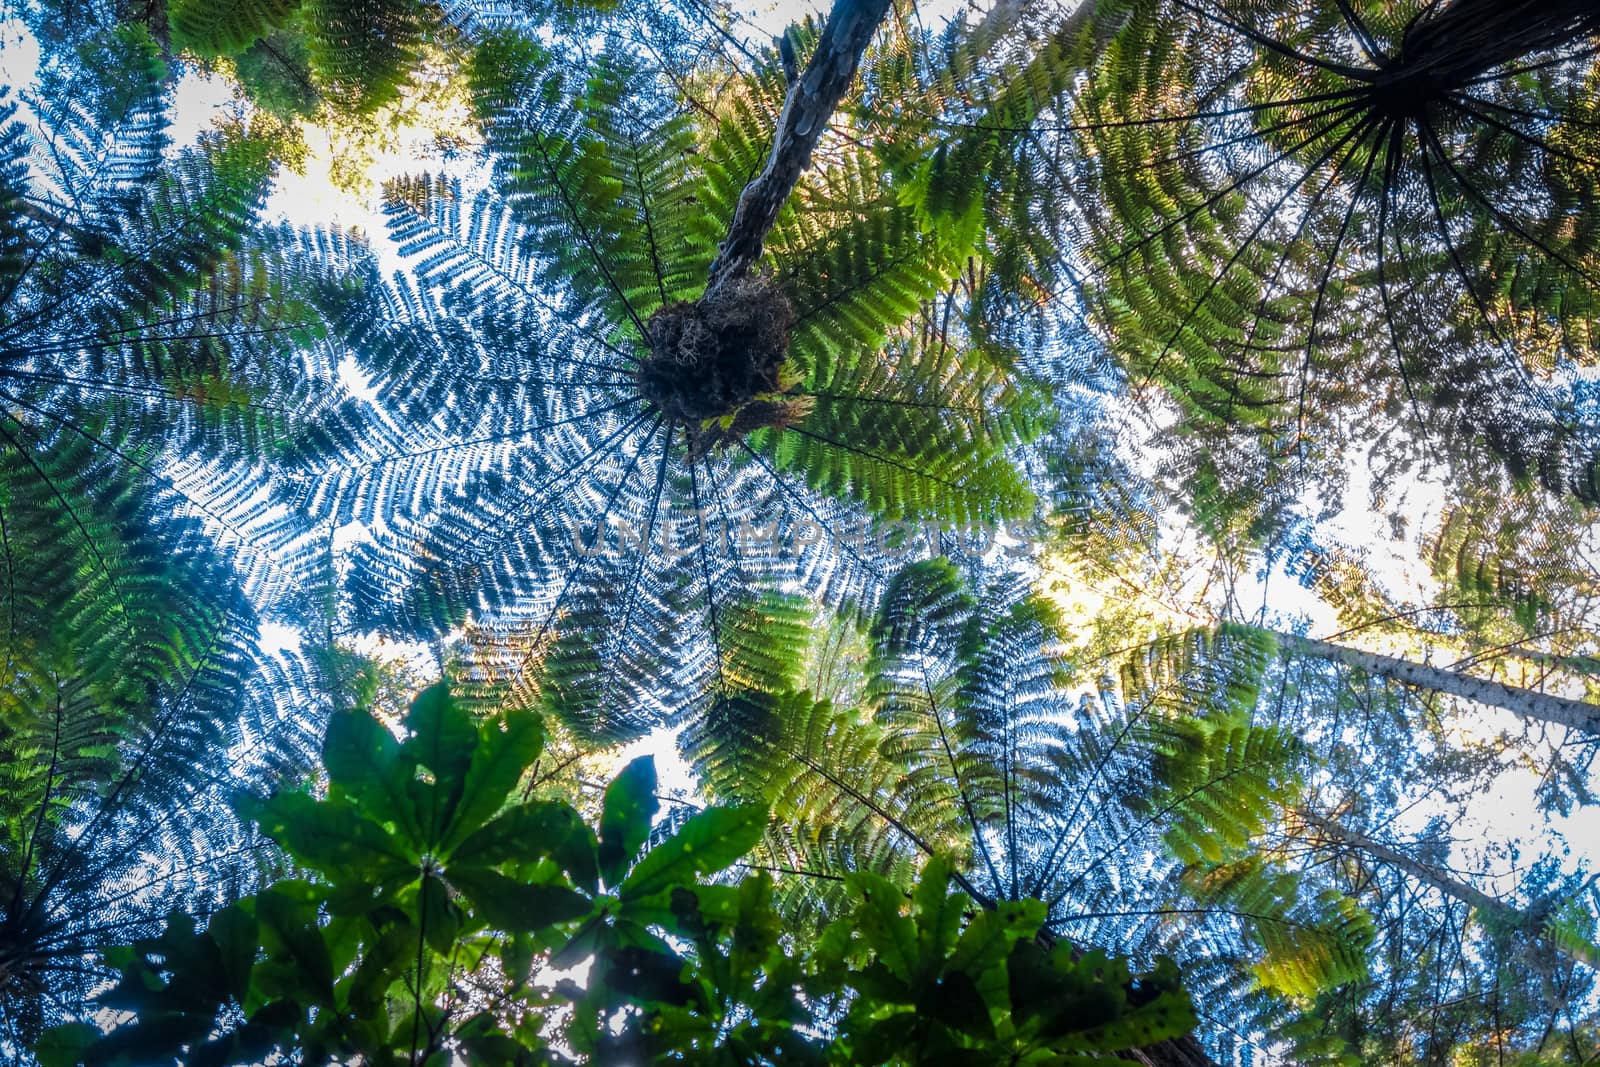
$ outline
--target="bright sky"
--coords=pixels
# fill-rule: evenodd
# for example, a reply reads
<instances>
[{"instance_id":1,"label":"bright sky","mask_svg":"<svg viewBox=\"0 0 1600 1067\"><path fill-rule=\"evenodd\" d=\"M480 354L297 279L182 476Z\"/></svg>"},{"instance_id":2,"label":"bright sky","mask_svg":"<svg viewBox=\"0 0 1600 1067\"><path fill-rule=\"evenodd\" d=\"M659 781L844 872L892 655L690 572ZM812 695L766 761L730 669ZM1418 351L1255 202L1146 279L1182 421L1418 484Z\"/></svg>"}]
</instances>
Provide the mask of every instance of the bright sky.
<instances>
[{"instance_id":1,"label":"bright sky","mask_svg":"<svg viewBox=\"0 0 1600 1067\"><path fill-rule=\"evenodd\" d=\"M17 87L29 84L33 79L39 59L39 51L36 41L20 21L7 18L0 20L0 86ZM4 12L4 6L0 6L0 12Z\"/></svg>"}]
</instances>

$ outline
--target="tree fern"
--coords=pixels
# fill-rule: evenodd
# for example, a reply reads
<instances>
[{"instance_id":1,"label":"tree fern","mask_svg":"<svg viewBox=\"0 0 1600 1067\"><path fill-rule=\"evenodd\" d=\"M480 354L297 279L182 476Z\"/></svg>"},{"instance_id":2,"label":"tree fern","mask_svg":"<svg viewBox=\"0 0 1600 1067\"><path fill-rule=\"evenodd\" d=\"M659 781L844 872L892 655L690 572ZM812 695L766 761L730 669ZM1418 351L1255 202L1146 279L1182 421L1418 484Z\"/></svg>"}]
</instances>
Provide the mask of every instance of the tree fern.
<instances>
[{"instance_id":1,"label":"tree fern","mask_svg":"<svg viewBox=\"0 0 1600 1067\"><path fill-rule=\"evenodd\" d=\"M657 74L610 55L580 73L565 72L541 45L501 35L479 49L472 71L504 198L427 178L391 184L387 205L393 234L414 261L420 286L398 280L355 344L382 401L366 437L332 459L305 499L373 528L350 586L363 618L410 631L450 628L469 616L502 626L533 658L551 650L568 668L551 667L625 733L641 721L624 710L644 681L667 674L694 689L718 661L726 615L765 579L803 580L820 589L858 587L881 571L863 531L872 519L991 520L1031 508L1031 491L1007 451L1037 434L1045 402L1019 355L985 339L946 247L920 233L867 155L847 146L788 200L764 242L772 267L714 312L698 301L740 190L759 166L783 84L776 66L733 77L710 112L691 111L656 85ZM767 315L794 320L764 386L731 385L706 415L646 342L652 332L698 337L708 315ZM680 618L696 620L681 648L669 648ZM717 381L752 380L732 363Z\"/></svg>"},{"instance_id":2,"label":"tree fern","mask_svg":"<svg viewBox=\"0 0 1600 1067\"><path fill-rule=\"evenodd\" d=\"M1034 345L1062 343L1051 313L1066 305L1056 269L1067 233L1060 227L1069 212L1058 179L1060 146L1038 136L1060 98L1083 71L1078 38L1095 5L1081 3L1045 42L1035 42L1019 33L1016 5L998 4L977 24L955 21L942 33L907 37L893 63L883 63L855 115L902 183L897 195L930 228L983 251L984 268L977 276L978 298L993 331L1024 336Z\"/></svg>"},{"instance_id":3,"label":"tree fern","mask_svg":"<svg viewBox=\"0 0 1600 1067\"><path fill-rule=\"evenodd\" d=\"M1486 445L1519 476L1592 499L1593 421L1559 363L1591 361L1597 271L1594 259L1593 12L1587 4L1345 3L1333 6L1239 3L1211 9L1179 1L1168 4L1094 4L1103 37L1084 86L1061 100L1060 121L1082 147L1066 168L1084 206L1083 246L1099 313L1142 380L1163 382L1200 425L1250 424L1280 456L1309 460L1324 412L1343 411L1371 437L1407 415L1421 435Z\"/></svg>"},{"instance_id":4,"label":"tree fern","mask_svg":"<svg viewBox=\"0 0 1600 1067\"><path fill-rule=\"evenodd\" d=\"M12 452L0 472L0 549L3 553L4 695L0 708L0 1048L17 1057L41 1025L73 1017L102 972L90 953L107 940L151 932L176 905L205 910L247 881L255 865L253 842L226 813L231 791L302 769L313 746L316 712L302 665L254 652L254 618L224 564L212 555L196 523L161 518L171 500L151 499L86 446L49 459L45 473ZM72 464L87 465L72 476L97 475L98 490L77 496L69 518L44 482Z\"/></svg>"},{"instance_id":5,"label":"tree fern","mask_svg":"<svg viewBox=\"0 0 1600 1067\"><path fill-rule=\"evenodd\" d=\"M242 52L284 22L300 5L298 0L262 0L258 2L226 5L202 0L180 0L169 7L168 18L176 45L208 56L227 55Z\"/></svg>"},{"instance_id":6,"label":"tree fern","mask_svg":"<svg viewBox=\"0 0 1600 1067\"><path fill-rule=\"evenodd\" d=\"M180 495L250 558L269 558L279 534L256 528L249 514L234 505L260 493L261 472L242 465L282 448L324 403L317 387L331 385L332 369L314 345L326 317L338 315L354 293L347 271L359 255L333 238L317 242L285 231L252 230L271 175L271 149L242 129L227 130L167 159L160 64L148 35L124 28L99 43L91 58L121 76L108 81L81 68L46 67L39 94L25 100L36 119L26 124L11 107L3 128L7 269L0 281L0 392L5 402L0 447L29 458L86 445L130 477L153 480ZM199 477L206 462L234 463L226 489ZM82 487L51 479L48 489L64 509Z\"/></svg>"},{"instance_id":7,"label":"tree fern","mask_svg":"<svg viewBox=\"0 0 1600 1067\"><path fill-rule=\"evenodd\" d=\"M361 113L369 113L397 96L415 63L429 19L426 6L419 0L307 0L305 8L312 67L326 95Z\"/></svg>"},{"instance_id":8,"label":"tree fern","mask_svg":"<svg viewBox=\"0 0 1600 1067\"><path fill-rule=\"evenodd\" d=\"M1147 671L1130 682L1126 706L1114 691L1076 706L1062 691L1066 665L1052 654L1053 613L1013 578L973 585L947 562L933 561L896 573L868 625L868 668L861 705L845 708L807 692L751 693L721 701L685 735L690 756L712 796L765 798L776 823L755 863L779 871L780 896L797 927L840 906L847 872L866 869L909 884L921 855L957 856L956 885L983 906L1036 895L1047 903L1046 930L1068 941L1134 953L1171 953L1213 999L1201 998L1202 1016L1225 1045L1223 1002L1251 1012L1256 1025L1279 1031L1294 1019L1291 1001L1360 973L1366 943L1362 915L1345 899L1313 887L1298 893L1294 875L1250 848L1295 792L1300 749L1290 735L1246 719L1260 692L1252 682L1229 684L1216 656L1168 668L1183 679ZM1238 984L1236 967L1255 967L1256 984ZM1192 700L1208 690L1213 707ZM1233 669L1249 674L1247 655Z\"/></svg>"}]
</instances>

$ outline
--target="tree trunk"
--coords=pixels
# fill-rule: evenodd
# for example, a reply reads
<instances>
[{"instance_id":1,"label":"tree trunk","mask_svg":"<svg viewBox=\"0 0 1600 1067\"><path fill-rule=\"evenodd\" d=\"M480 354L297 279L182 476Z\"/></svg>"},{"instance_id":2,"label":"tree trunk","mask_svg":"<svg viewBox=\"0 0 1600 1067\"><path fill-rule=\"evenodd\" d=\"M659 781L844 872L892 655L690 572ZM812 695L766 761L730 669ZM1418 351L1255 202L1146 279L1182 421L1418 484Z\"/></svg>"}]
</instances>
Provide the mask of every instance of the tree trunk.
<instances>
[{"instance_id":1,"label":"tree trunk","mask_svg":"<svg viewBox=\"0 0 1600 1067\"><path fill-rule=\"evenodd\" d=\"M863 53L891 6L891 0L836 0L815 51L804 71L792 80L777 124L772 151L764 170L742 191L728 233L710 270L708 293L746 275L760 257L764 239L804 170L809 166L814 147L855 75Z\"/></svg>"},{"instance_id":2,"label":"tree trunk","mask_svg":"<svg viewBox=\"0 0 1600 1067\"><path fill-rule=\"evenodd\" d=\"M1351 648L1329 642L1276 631L1269 631L1283 647L1301 656L1321 658L1420 688L1445 693L1513 712L1526 718L1567 727L1594 736L1600 736L1600 706L1583 701L1557 696L1470 676L1463 673Z\"/></svg>"},{"instance_id":3,"label":"tree trunk","mask_svg":"<svg viewBox=\"0 0 1600 1067\"><path fill-rule=\"evenodd\" d=\"M709 271L707 294L748 274L760 257L765 237L798 180L809 165L814 147L859 67L861 57L891 7L891 0L836 0L815 52L805 70L791 80L766 167L742 192L727 234ZM1011 30L1034 0L998 0L973 32L973 42L984 53ZM1070 43L1094 17L1098 0L1080 0L1072 13L1051 34L1051 39Z\"/></svg>"},{"instance_id":4,"label":"tree trunk","mask_svg":"<svg viewBox=\"0 0 1600 1067\"><path fill-rule=\"evenodd\" d=\"M1594 0L1454 0L1429 18L1419 20L1405 33L1400 52L1389 67L1392 72L1423 76L1434 85L1447 90L1458 89L1495 68L1555 48L1600 31L1600 5Z\"/></svg>"},{"instance_id":5,"label":"tree trunk","mask_svg":"<svg viewBox=\"0 0 1600 1067\"><path fill-rule=\"evenodd\" d=\"M1295 810L1295 815L1324 836L1398 869L1416 880L1434 888L1446 896L1465 903L1532 938L1536 938L1561 955L1591 968L1600 969L1600 949L1592 945L1573 944L1565 940L1547 936L1544 918L1517 908L1453 878L1444 872L1392 847L1375 841L1347 828L1336 821L1309 811Z\"/></svg>"}]
</instances>

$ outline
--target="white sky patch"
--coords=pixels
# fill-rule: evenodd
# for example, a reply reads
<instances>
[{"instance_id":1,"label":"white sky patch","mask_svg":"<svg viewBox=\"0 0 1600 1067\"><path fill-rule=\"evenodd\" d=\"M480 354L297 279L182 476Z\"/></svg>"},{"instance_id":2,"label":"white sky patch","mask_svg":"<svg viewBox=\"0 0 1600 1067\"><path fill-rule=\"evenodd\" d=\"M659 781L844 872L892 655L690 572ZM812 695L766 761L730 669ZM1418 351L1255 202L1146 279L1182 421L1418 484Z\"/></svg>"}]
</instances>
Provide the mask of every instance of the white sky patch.
<instances>
[{"instance_id":1,"label":"white sky patch","mask_svg":"<svg viewBox=\"0 0 1600 1067\"><path fill-rule=\"evenodd\" d=\"M6 19L0 22L0 85L16 91L28 88L35 79L40 58L40 51L36 40L26 26L18 19Z\"/></svg>"},{"instance_id":2,"label":"white sky patch","mask_svg":"<svg viewBox=\"0 0 1600 1067\"><path fill-rule=\"evenodd\" d=\"M340 385L352 396L369 403L375 402L378 396L378 389L370 382L370 377L353 356L347 356L339 362L337 370Z\"/></svg>"},{"instance_id":3,"label":"white sky patch","mask_svg":"<svg viewBox=\"0 0 1600 1067\"><path fill-rule=\"evenodd\" d=\"M312 227L335 225L345 228L357 228L370 233L376 213L375 206L349 190L337 188L330 179L331 143L326 133L314 127L304 129L310 155L301 171L281 169L266 207L266 215L284 219L297 226Z\"/></svg>"},{"instance_id":4,"label":"white sky patch","mask_svg":"<svg viewBox=\"0 0 1600 1067\"><path fill-rule=\"evenodd\" d=\"M217 75L189 71L180 78L174 91L169 114L171 123L168 129L173 151L194 145L201 134L216 127L221 120L237 112L242 104L230 80Z\"/></svg>"},{"instance_id":5,"label":"white sky patch","mask_svg":"<svg viewBox=\"0 0 1600 1067\"><path fill-rule=\"evenodd\" d=\"M693 798L697 795L697 783L688 764L679 754L678 741L681 728L672 729L662 727L621 748L616 755L616 772L634 759L646 755L653 756L658 783L657 793L667 797ZM666 816L669 805L664 803L661 815Z\"/></svg>"},{"instance_id":6,"label":"white sky patch","mask_svg":"<svg viewBox=\"0 0 1600 1067\"><path fill-rule=\"evenodd\" d=\"M304 634L299 628L265 620L259 626L259 647L264 652L273 653L298 651L302 644Z\"/></svg>"}]
</instances>

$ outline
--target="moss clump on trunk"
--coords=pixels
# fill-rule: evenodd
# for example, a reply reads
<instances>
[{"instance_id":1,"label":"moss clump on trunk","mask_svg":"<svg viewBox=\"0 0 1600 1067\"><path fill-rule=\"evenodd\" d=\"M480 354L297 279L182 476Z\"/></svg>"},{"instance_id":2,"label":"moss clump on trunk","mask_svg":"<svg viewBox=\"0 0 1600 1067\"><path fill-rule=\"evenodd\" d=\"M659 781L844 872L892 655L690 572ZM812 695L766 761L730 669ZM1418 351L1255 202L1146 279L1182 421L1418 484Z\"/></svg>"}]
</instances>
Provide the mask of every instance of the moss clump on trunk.
<instances>
[{"instance_id":1,"label":"moss clump on trunk","mask_svg":"<svg viewBox=\"0 0 1600 1067\"><path fill-rule=\"evenodd\" d=\"M784 366L794 325L793 309L779 288L766 278L748 276L712 289L698 301L673 303L656 311L647 324L649 351L635 372L641 395L669 419L685 427L691 460L739 439L758 428L789 426L811 409L807 400L787 393Z\"/></svg>"}]
</instances>

